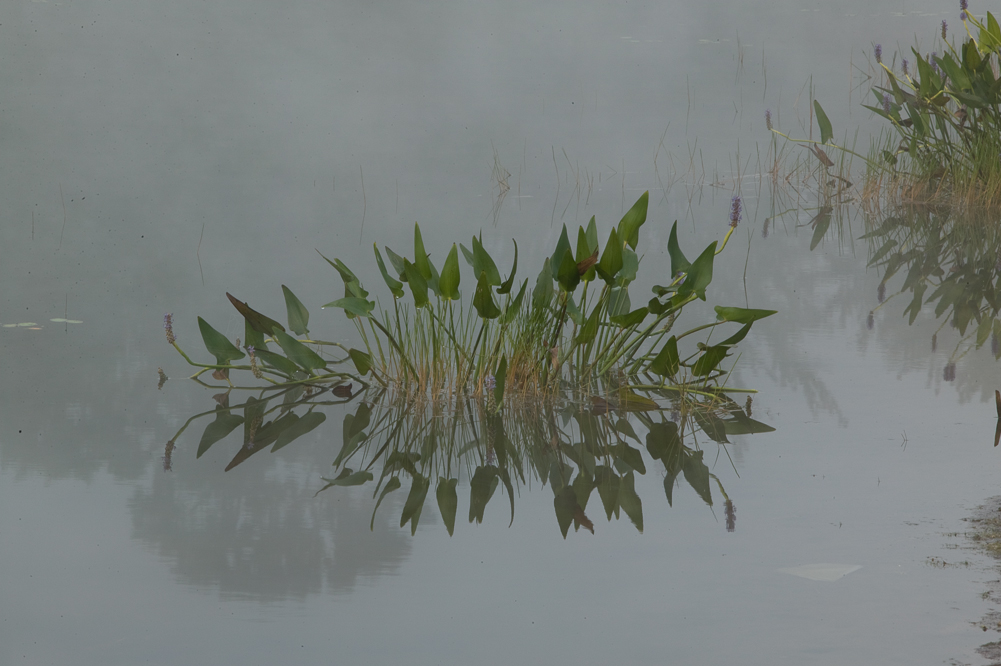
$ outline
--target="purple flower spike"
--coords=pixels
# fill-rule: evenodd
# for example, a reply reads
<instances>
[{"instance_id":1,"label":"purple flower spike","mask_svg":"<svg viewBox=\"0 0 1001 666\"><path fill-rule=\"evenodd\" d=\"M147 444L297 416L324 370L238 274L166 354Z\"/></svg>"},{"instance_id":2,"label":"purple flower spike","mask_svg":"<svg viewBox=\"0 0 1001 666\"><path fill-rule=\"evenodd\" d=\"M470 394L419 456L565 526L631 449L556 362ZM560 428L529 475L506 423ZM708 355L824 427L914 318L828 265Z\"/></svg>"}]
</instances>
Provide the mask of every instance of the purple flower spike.
<instances>
[{"instance_id":1,"label":"purple flower spike","mask_svg":"<svg viewBox=\"0 0 1001 666\"><path fill-rule=\"evenodd\" d=\"M882 101L883 111L889 116L891 108L890 103L890 98L888 93L884 93Z\"/></svg>"},{"instance_id":2,"label":"purple flower spike","mask_svg":"<svg viewBox=\"0 0 1001 666\"><path fill-rule=\"evenodd\" d=\"M909 67L909 64L906 58L904 58L901 63L902 69L903 74L906 76L910 73L908 71Z\"/></svg>"},{"instance_id":3,"label":"purple flower spike","mask_svg":"<svg viewBox=\"0 0 1001 666\"><path fill-rule=\"evenodd\" d=\"M960 20L965 21L967 20L968 0L960 0L960 5L961 11L960 16Z\"/></svg>"},{"instance_id":4,"label":"purple flower spike","mask_svg":"<svg viewBox=\"0 0 1001 666\"><path fill-rule=\"evenodd\" d=\"M772 130L772 124L771 113L770 109L766 109L765 114L765 120L767 129L770 131Z\"/></svg>"},{"instance_id":5,"label":"purple flower spike","mask_svg":"<svg viewBox=\"0 0 1001 666\"><path fill-rule=\"evenodd\" d=\"M735 228L741 220L742 201L739 195L734 195L731 200L731 207L729 219L730 221L730 226Z\"/></svg>"},{"instance_id":6,"label":"purple flower spike","mask_svg":"<svg viewBox=\"0 0 1001 666\"><path fill-rule=\"evenodd\" d=\"M941 27L941 32L942 38L944 41L947 37L947 32L948 28L947 21L943 19Z\"/></svg>"},{"instance_id":7,"label":"purple flower spike","mask_svg":"<svg viewBox=\"0 0 1001 666\"><path fill-rule=\"evenodd\" d=\"M176 342L176 337L172 329L172 314L164 314L164 327L168 343L172 345Z\"/></svg>"},{"instance_id":8,"label":"purple flower spike","mask_svg":"<svg viewBox=\"0 0 1001 666\"><path fill-rule=\"evenodd\" d=\"M877 63L882 63L882 49L881 44L876 44L874 48L874 55Z\"/></svg>"}]
</instances>

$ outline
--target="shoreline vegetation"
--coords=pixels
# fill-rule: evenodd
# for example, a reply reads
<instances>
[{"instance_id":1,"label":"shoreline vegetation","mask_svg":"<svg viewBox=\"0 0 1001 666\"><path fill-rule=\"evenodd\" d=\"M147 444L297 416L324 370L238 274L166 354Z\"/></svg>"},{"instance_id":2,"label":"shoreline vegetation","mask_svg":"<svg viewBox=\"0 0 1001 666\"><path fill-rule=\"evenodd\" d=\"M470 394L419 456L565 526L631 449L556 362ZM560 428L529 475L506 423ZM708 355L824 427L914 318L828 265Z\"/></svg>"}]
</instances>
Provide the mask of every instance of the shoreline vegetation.
<instances>
[{"instance_id":1,"label":"shoreline vegetation","mask_svg":"<svg viewBox=\"0 0 1001 666\"><path fill-rule=\"evenodd\" d=\"M820 168L819 190L827 202L853 187L852 179L862 182L853 191L868 213L879 214L885 207L923 205L949 206L958 211L1001 210L1001 28L990 11L982 21L969 12L967 0L960 0L960 16L965 34L959 41L950 33L947 20L941 23L937 40L939 50L923 54L913 47L910 54L895 54L887 61L880 43L874 44L873 53L879 77L871 92L873 103L862 105L889 123L872 139L867 154L857 153L855 144L835 144L832 125L818 100L814 100L810 112L816 116L821 140L793 138L772 126L770 109L765 112L766 127L775 136L807 148L817 160L808 164L797 158L792 170ZM772 180L778 180L782 151L772 141ZM864 163L864 174L852 175L850 171L855 159Z\"/></svg>"}]
</instances>

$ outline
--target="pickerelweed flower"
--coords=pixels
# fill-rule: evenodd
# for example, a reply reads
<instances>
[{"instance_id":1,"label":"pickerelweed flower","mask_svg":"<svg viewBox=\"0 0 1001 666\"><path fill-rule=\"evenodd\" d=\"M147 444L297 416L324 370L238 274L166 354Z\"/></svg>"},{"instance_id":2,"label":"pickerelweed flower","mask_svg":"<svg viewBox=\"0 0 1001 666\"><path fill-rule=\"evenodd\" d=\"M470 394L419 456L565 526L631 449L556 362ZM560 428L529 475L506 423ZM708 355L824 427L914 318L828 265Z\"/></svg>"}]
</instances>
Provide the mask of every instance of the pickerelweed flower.
<instances>
[{"instance_id":1,"label":"pickerelweed flower","mask_svg":"<svg viewBox=\"0 0 1001 666\"><path fill-rule=\"evenodd\" d=\"M889 115L890 113L890 98L888 92L883 94L882 104L884 112Z\"/></svg>"},{"instance_id":2,"label":"pickerelweed flower","mask_svg":"<svg viewBox=\"0 0 1001 666\"><path fill-rule=\"evenodd\" d=\"M246 350L250 359L252 373L257 379L261 379L263 376L262 372L258 364L258 360L256 356L256 349L252 346L247 346Z\"/></svg>"},{"instance_id":3,"label":"pickerelweed flower","mask_svg":"<svg viewBox=\"0 0 1001 666\"><path fill-rule=\"evenodd\" d=\"M909 66L908 62L906 58L904 58L901 63L902 69L903 74L906 76L910 73L908 71L909 67Z\"/></svg>"},{"instance_id":4,"label":"pickerelweed flower","mask_svg":"<svg viewBox=\"0 0 1001 666\"><path fill-rule=\"evenodd\" d=\"M742 204L741 199L739 195L733 195L731 202L731 206L729 218L731 227L736 227L741 220Z\"/></svg>"},{"instance_id":5,"label":"pickerelweed flower","mask_svg":"<svg viewBox=\"0 0 1001 666\"><path fill-rule=\"evenodd\" d=\"M492 391L496 388L496 381L495 377L491 374L487 374L484 379L483 385L485 390Z\"/></svg>"},{"instance_id":6,"label":"pickerelweed flower","mask_svg":"<svg viewBox=\"0 0 1001 666\"><path fill-rule=\"evenodd\" d=\"M960 9L961 7L960 20L962 21L967 21L968 0L960 0Z\"/></svg>"},{"instance_id":7,"label":"pickerelweed flower","mask_svg":"<svg viewBox=\"0 0 1001 666\"><path fill-rule=\"evenodd\" d=\"M168 343L172 345L176 342L176 337L172 329L172 313L164 314L164 327Z\"/></svg>"},{"instance_id":8,"label":"pickerelweed flower","mask_svg":"<svg viewBox=\"0 0 1001 666\"><path fill-rule=\"evenodd\" d=\"M882 63L882 49L881 44L876 44L874 47L874 55L877 63Z\"/></svg>"},{"instance_id":9,"label":"pickerelweed flower","mask_svg":"<svg viewBox=\"0 0 1001 666\"><path fill-rule=\"evenodd\" d=\"M956 376L956 367L955 363L950 363L945 366L943 373L943 377L944 381L950 382L955 380Z\"/></svg>"},{"instance_id":10,"label":"pickerelweed flower","mask_svg":"<svg viewBox=\"0 0 1001 666\"><path fill-rule=\"evenodd\" d=\"M877 289L877 299L879 303L883 303L885 299L886 286L885 282L881 282Z\"/></svg>"},{"instance_id":11,"label":"pickerelweed flower","mask_svg":"<svg viewBox=\"0 0 1001 666\"><path fill-rule=\"evenodd\" d=\"M766 109L765 114L765 118L766 126L769 131L772 131L773 126L772 125L771 113L770 109Z\"/></svg>"},{"instance_id":12,"label":"pickerelweed flower","mask_svg":"<svg viewBox=\"0 0 1001 666\"><path fill-rule=\"evenodd\" d=\"M947 21L943 19L941 27L941 36L944 41L947 37L947 32L948 28Z\"/></svg>"},{"instance_id":13,"label":"pickerelweed flower","mask_svg":"<svg viewBox=\"0 0 1001 666\"><path fill-rule=\"evenodd\" d=\"M874 326L874 314L871 310L867 315L866 324L866 328L869 330L873 330Z\"/></svg>"},{"instance_id":14,"label":"pickerelweed flower","mask_svg":"<svg viewBox=\"0 0 1001 666\"><path fill-rule=\"evenodd\" d=\"M937 56L937 52L932 52L929 57L929 63L936 74L940 73L940 69L938 64L936 61Z\"/></svg>"}]
</instances>

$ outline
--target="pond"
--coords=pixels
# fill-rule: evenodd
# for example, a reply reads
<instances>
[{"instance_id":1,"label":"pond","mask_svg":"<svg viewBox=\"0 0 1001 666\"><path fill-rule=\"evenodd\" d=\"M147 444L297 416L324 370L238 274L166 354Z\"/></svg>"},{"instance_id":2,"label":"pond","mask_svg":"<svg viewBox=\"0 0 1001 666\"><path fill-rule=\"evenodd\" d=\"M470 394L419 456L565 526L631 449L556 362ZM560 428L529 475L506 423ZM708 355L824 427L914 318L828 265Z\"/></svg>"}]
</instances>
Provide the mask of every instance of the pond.
<instances>
[{"instance_id":1,"label":"pond","mask_svg":"<svg viewBox=\"0 0 1001 666\"><path fill-rule=\"evenodd\" d=\"M880 125L860 105L871 84L873 43L930 49L941 20L960 26L957 6L943 2L669 3L428 3L18 2L0 7L2 193L0 482L0 663L61 664L344 662L482 663L984 663L976 648L999 637L980 625L995 603L984 591L997 565L968 544L966 518L996 492L995 393L1001 383L989 329L982 340L946 297L910 310L916 272L930 281L998 273L996 223L968 223L938 212L898 219L871 215L852 202L826 210L811 181L771 179L765 109L784 133L809 135L811 98L821 98L839 137L860 127L858 146ZM420 424L369 396L295 395L318 404L292 436L250 437L252 393L207 388L185 378L193 371L163 339L162 316L171 312L180 345L204 362L198 315L232 339L245 327L227 292L278 318L285 284L311 309L310 328L326 340L357 340L343 311L318 307L343 296L342 279L316 252L343 259L387 303L370 246L407 249L417 220L434 261L476 234L506 272L516 239L525 276L534 275L566 226L572 234L594 216L603 236L647 190L650 207L637 252L643 256L642 294L670 275L669 232L676 219L683 248L702 248L727 233L732 195L742 196L743 218L717 261L709 299L691 311L692 325L714 318L712 304L776 310L735 347L727 387L744 388L708 418L673 405L656 414L568 400L549 412L485 422L474 409L460 424L461 440L426 469L379 452L393 434L376 424L405 424L391 451L426 452L428 424L449 425L447 414ZM888 270L888 239L921 251ZM586 507L570 491L583 468L595 482ZM367 484L324 486L348 469L373 473ZM380 498L375 485L394 464L403 485ZM411 504L414 470L428 483L420 509ZM614 460L586 454L591 445L617 451Z\"/></svg>"}]
</instances>

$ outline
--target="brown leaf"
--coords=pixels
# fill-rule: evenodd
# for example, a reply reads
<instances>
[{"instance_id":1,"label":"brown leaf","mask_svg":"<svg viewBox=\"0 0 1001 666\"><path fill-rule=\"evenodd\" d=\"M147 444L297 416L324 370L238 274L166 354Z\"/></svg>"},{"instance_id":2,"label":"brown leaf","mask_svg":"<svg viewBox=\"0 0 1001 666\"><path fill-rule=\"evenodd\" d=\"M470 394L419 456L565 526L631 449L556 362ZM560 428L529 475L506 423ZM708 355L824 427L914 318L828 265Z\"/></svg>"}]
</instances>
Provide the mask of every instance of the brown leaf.
<instances>
[{"instance_id":1,"label":"brown leaf","mask_svg":"<svg viewBox=\"0 0 1001 666\"><path fill-rule=\"evenodd\" d=\"M594 527L592 522L585 514L579 504L575 506L573 519L578 522L582 526L593 534L594 534Z\"/></svg>"},{"instance_id":2,"label":"brown leaf","mask_svg":"<svg viewBox=\"0 0 1001 666\"><path fill-rule=\"evenodd\" d=\"M834 163L822 149L818 146L814 145L812 149L814 153L820 161L825 167L829 167L834 166Z\"/></svg>"},{"instance_id":3,"label":"brown leaf","mask_svg":"<svg viewBox=\"0 0 1001 666\"><path fill-rule=\"evenodd\" d=\"M350 384L344 385L339 385L333 388L332 392L335 396L343 398L347 398L351 397L352 393L352 384L348 383Z\"/></svg>"},{"instance_id":4,"label":"brown leaf","mask_svg":"<svg viewBox=\"0 0 1001 666\"><path fill-rule=\"evenodd\" d=\"M221 406L225 408L229 408L229 398L230 392L226 390L226 392L213 395L213 399Z\"/></svg>"},{"instance_id":5,"label":"brown leaf","mask_svg":"<svg viewBox=\"0 0 1001 666\"><path fill-rule=\"evenodd\" d=\"M212 374L213 378L220 381L228 379L229 371L228 369L216 369Z\"/></svg>"},{"instance_id":6,"label":"brown leaf","mask_svg":"<svg viewBox=\"0 0 1001 666\"><path fill-rule=\"evenodd\" d=\"M594 253L577 264L578 274L582 276L593 266L598 262L598 250L595 249Z\"/></svg>"}]
</instances>

